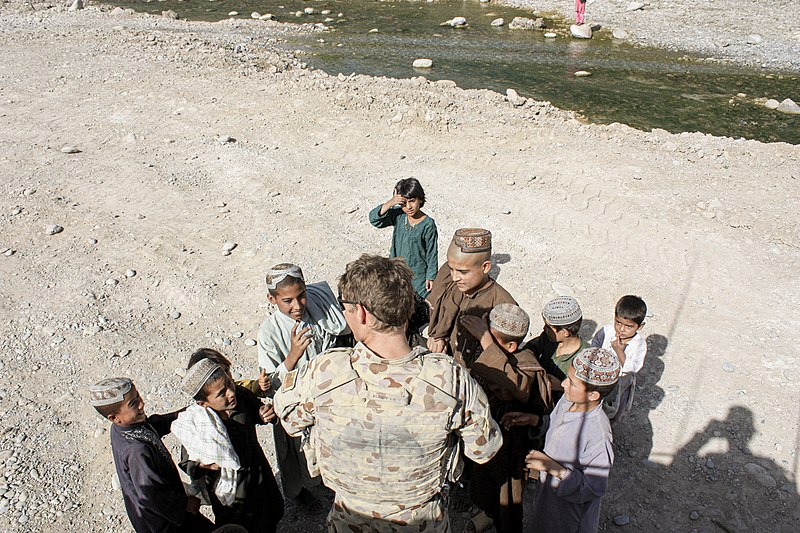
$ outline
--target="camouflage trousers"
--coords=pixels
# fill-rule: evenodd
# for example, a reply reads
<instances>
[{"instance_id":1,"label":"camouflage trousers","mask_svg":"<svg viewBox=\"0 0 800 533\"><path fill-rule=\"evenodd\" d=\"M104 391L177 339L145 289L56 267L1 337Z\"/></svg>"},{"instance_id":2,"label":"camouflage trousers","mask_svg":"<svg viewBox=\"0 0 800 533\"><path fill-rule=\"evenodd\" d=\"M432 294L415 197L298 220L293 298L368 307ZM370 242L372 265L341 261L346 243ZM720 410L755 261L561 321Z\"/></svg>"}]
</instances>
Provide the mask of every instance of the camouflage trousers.
<instances>
[{"instance_id":1,"label":"camouflage trousers","mask_svg":"<svg viewBox=\"0 0 800 533\"><path fill-rule=\"evenodd\" d=\"M450 522L441 498L436 498L412 509L404 509L402 505L394 505L397 511L390 514L381 514L374 511L357 511L337 498L327 518L327 533L411 533L451 533Z\"/></svg>"}]
</instances>

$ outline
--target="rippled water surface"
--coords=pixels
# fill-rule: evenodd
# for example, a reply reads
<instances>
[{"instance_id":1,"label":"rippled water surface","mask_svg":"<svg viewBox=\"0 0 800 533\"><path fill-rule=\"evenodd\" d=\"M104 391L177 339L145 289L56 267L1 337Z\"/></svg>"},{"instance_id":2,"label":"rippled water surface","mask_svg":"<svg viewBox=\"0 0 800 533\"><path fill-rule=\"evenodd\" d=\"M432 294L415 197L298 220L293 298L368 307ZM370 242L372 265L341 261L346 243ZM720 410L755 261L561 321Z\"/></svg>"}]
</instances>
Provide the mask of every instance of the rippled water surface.
<instances>
[{"instance_id":1,"label":"rippled water surface","mask_svg":"<svg viewBox=\"0 0 800 533\"><path fill-rule=\"evenodd\" d=\"M606 30L597 31L592 40L575 40L568 36L568 21L544 14L549 31L558 33L557 39L544 39L542 30L525 31L489 26L494 18L504 18L507 24L516 16L535 17L529 12L478 1L438 1L433 3L408 1L342 0L260 2L224 0L153 1L123 0L117 4L154 14L170 8L189 20L220 20L235 10L248 19L251 12L271 13L281 22L325 22L332 31L301 37L290 46L307 50L306 62L329 73L354 73L405 78L422 74L431 79L451 79L463 88L488 88L503 92L511 86L524 96L550 101L559 107L578 111L595 123L621 122L640 129L662 128L673 132L700 131L717 135L800 144L800 117L768 110L755 100L767 98L800 100L800 76L706 62L657 49L640 47L612 40ZM462 30L438 25L455 16L465 16L470 26ZM430 58L435 63L433 69L422 71L411 68L415 58ZM294 13L312 7L317 13L298 17ZM577 70L591 71L590 77L574 77Z\"/></svg>"}]
</instances>

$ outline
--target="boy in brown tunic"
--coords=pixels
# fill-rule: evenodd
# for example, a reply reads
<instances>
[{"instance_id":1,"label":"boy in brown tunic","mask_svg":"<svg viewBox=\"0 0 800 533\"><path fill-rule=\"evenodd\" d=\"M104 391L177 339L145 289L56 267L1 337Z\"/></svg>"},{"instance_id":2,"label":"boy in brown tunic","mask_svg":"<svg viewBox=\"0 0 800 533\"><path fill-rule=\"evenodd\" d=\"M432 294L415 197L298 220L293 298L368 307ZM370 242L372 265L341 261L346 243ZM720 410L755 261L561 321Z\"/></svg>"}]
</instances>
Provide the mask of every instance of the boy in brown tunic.
<instances>
[{"instance_id":1,"label":"boy in brown tunic","mask_svg":"<svg viewBox=\"0 0 800 533\"><path fill-rule=\"evenodd\" d=\"M489 323L483 318L468 316L462 317L462 325L474 338L478 339L483 350L474 362L468 366L472 375L487 393L493 417L499 421L506 412L525 411L542 415L552 410L550 384L545 371L531 351L520 346L527 334L530 320L526 312L515 304L498 304L489 315ZM497 456L483 465L474 464L472 469L471 500L493 520L497 532L516 532L522 529L522 502L525 479L524 459L532 444L527 437L528 433L524 428L512 427L503 432L504 444ZM477 516L474 520L477 530L481 529L478 525L481 521Z\"/></svg>"},{"instance_id":2,"label":"boy in brown tunic","mask_svg":"<svg viewBox=\"0 0 800 533\"><path fill-rule=\"evenodd\" d=\"M487 230L479 228L463 228L456 231L447 251L447 261L440 269L434 281L432 290L427 299L431 306L428 347L434 353L450 353L457 360L469 366L480 354L481 349L479 341L467 332L461 323L461 318L467 316L481 317L500 303L516 303L513 297L501 286L488 276L491 269L491 233Z\"/></svg>"}]
</instances>

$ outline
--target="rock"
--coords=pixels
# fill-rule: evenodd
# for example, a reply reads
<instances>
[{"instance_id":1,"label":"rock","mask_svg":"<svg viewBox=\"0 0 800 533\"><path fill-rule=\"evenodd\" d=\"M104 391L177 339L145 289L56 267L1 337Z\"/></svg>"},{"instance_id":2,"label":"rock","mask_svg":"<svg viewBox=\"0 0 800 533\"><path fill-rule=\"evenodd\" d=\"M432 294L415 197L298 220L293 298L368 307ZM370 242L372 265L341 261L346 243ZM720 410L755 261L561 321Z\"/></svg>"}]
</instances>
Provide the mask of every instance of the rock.
<instances>
[{"instance_id":1,"label":"rock","mask_svg":"<svg viewBox=\"0 0 800 533\"><path fill-rule=\"evenodd\" d=\"M255 339L246 339L244 342L245 345L250 347L255 346L256 346L257 343Z\"/></svg>"},{"instance_id":2,"label":"rock","mask_svg":"<svg viewBox=\"0 0 800 533\"><path fill-rule=\"evenodd\" d=\"M261 20L270 20L274 19L274 15L270 13L271 14L265 14L258 18Z\"/></svg>"},{"instance_id":3,"label":"rock","mask_svg":"<svg viewBox=\"0 0 800 533\"><path fill-rule=\"evenodd\" d=\"M800 114L800 106L792 100L786 97L775 110L787 114Z\"/></svg>"},{"instance_id":4,"label":"rock","mask_svg":"<svg viewBox=\"0 0 800 533\"><path fill-rule=\"evenodd\" d=\"M110 286L114 286L118 284L120 282L116 279L114 278L110 278L105 281L106 286L107 285Z\"/></svg>"},{"instance_id":5,"label":"rock","mask_svg":"<svg viewBox=\"0 0 800 533\"><path fill-rule=\"evenodd\" d=\"M559 296L574 296L574 292L572 288L562 283L558 282L553 282L551 285L552 290Z\"/></svg>"},{"instance_id":6,"label":"rock","mask_svg":"<svg viewBox=\"0 0 800 533\"><path fill-rule=\"evenodd\" d=\"M612 32L612 36L614 39L618 39L622 40L626 39L630 36L629 35L627 31L621 28L615 28Z\"/></svg>"},{"instance_id":7,"label":"rock","mask_svg":"<svg viewBox=\"0 0 800 533\"><path fill-rule=\"evenodd\" d=\"M615 525L620 526L624 526L630 523L630 519L629 516L622 514L624 515L618 515L613 518L613 521Z\"/></svg>"},{"instance_id":8,"label":"rock","mask_svg":"<svg viewBox=\"0 0 800 533\"><path fill-rule=\"evenodd\" d=\"M557 34L553 32L547 32L543 34L544 38L551 39L553 39L557 37Z\"/></svg>"},{"instance_id":9,"label":"rock","mask_svg":"<svg viewBox=\"0 0 800 533\"><path fill-rule=\"evenodd\" d=\"M81 152L81 150L73 146L63 146L60 151L65 154L76 154Z\"/></svg>"},{"instance_id":10,"label":"rock","mask_svg":"<svg viewBox=\"0 0 800 533\"><path fill-rule=\"evenodd\" d=\"M181 313L178 311L173 311L170 315L171 318L174 319L178 319L181 317Z\"/></svg>"},{"instance_id":11,"label":"rock","mask_svg":"<svg viewBox=\"0 0 800 533\"><path fill-rule=\"evenodd\" d=\"M641 10L644 8L645 4L641 2L639 2L633 1L628 4L626 8L626 11L636 11Z\"/></svg>"},{"instance_id":12,"label":"rock","mask_svg":"<svg viewBox=\"0 0 800 533\"><path fill-rule=\"evenodd\" d=\"M304 9L304 13L308 15L313 14L317 11L312 7L307 7Z\"/></svg>"},{"instance_id":13,"label":"rock","mask_svg":"<svg viewBox=\"0 0 800 533\"><path fill-rule=\"evenodd\" d=\"M774 99L768 99L764 104L764 105L767 109L774 110L778 108L780 106L780 102Z\"/></svg>"},{"instance_id":14,"label":"rock","mask_svg":"<svg viewBox=\"0 0 800 533\"><path fill-rule=\"evenodd\" d=\"M449 21L450 26L455 28L458 27L462 27L467 26L467 21L465 17L455 17Z\"/></svg>"},{"instance_id":15,"label":"rock","mask_svg":"<svg viewBox=\"0 0 800 533\"><path fill-rule=\"evenodd\" d=\"M585 25L570 25L570 33L574 38L583 39L592 39L592 31L590 26L583 24Z\"/></svg>"},{"instance_id":16,"label":"rock","mask_svg":"<svg viewBox=\"0 0 800 533\"><path fill-rule=\"evenodd\" d=\"M115 7L110 13L110 15L115 16L122 16L127 14L126 10L120 7Z\"/></svg>"},{"instance_id":17,"label":"rock","mask_svg":"<svg viewBox=\"0 0 800 533\"><path fill-rule=\"evenodd\" d=\"M496 18L498 19L494 19L491 23L491 26L496 27L503 26L504 24L505 23L503 18Z\"/></svg>"},{"instance_id":18,"label":"rock","mask_svg":"<svg viewBox=\"0 0 800 533\"><path fill-rule=\"evenodd\" d=\"M23 195L26 196L31 196L36 193L36 189L28 188L27 188L23 190ZM21 208L20 211L21 213Z\"/></svg>"},{"instance_id":19,"label":"rock","mask_svg":"<svg viewBox=\"0 0 800 533\"><path fill-rule=\"evenodd\" d=\"M523 106L526 103L527 99L520 96L514 89L510 88L506 92L506 100L514 106L517 107Z\"/></svg>"},{"instance_id":20,"label":"rock","mask_svg":"<svg viewBox=\"0 0 800 533\"><path fill-rule=\"evenodd\" d=\"M169 19L176 20L180 18L178 14L175 11L171 10L165 10L167 11L162 11L162 17L165 18Z\"/></svg>"},{"instance_id":21,"label":"rock","mask_svg":"<svg viewBox=\"0 0 800 533\"><path fill-rule=\"evenodd\" d=\"M529 30L540 29L545 27L544 19L542 18L533 19L522 17L515 17L509 25L509 29L514 29Z\"/></svg>"},{"instance_id":22,"label":"rock","mask_svg":"<svg viewBox=\"0 0 800 533\"><path fill-rule=\"evenodd\" d=\"M694 521L698 520L700 518L700 514L696 511L692 511L689 516L690 519Z\"/></svg>"},{"instance_id":23,"label":"rock","mask_svg":"<svg viewBox=\"0 0 800 533\"><path fill-rule=\"evenodd\" d=\"M323 10L319 13L322 15L328 15L332 12L330 10L326 9L327 10Z\"/></svg>"},{"instance_id":24,"label":"rock","mask_svg":"<svg viewBox=\"0 0 800 533\"><path fill-rule=\"evenodd\" d=\"M761 466L755 463L747 463L744 467L745 471L746 471L755 478L758 483L767 488L773 488L777 486L777 483L773 477Z\"/></svg>"},{"instance_id":25,"label":"rock","mask_svg":"<svg viewBox=\"0 0 800 533\"><path fill-rule=\"evenodd\" d=\"M412 63L413 68L422 68L427 69L432 68L433 63L431 59L420 58L413 61L413 65Z\"/></svg>"},{"instance_id":26,"label":"rock","mask_svg":"<svg viewBox=\"0 0 800 533\"><path fill-rule=\"evenodd\" d=\"M222 144L231 143L237 142L236 141L236 139L227 135L222 135L218 137L217 136L217 141Z\"/></svg>"},{"instance_id":27,"label":"rock","mask_svg":"<svg viewBox=\"0 0 800 533\"><path fill-rule=\"evenodd\" d=\"M377 33L380 31L376 28L372 28L374 29L370 29L368 33Z\"/></svg>"},{"instance_id":28,"label":"rock","mask_svg":"<svg viewBox=\"0 0 800 533\"><path fill-rule=\"evenodd\" d=\"M226 252L230 252L233 250L238 246L237 243L232 241L229 241L224 243L223 247L223 251Z\"/></svg>"},{"instance_id":29,"label":"rock","mask_svg":"<svg viewBox=\"0 0 800 533\"><path fill-rule=\"evenodd\" d=\"M49 235L54 235L62 232L65 229L61 226L56 224L53 224L46 227L45 232Z\"/></svg>"},{"instance_id":30,"label":"rock","mask_svg":"<svg viewBox=\"0 0 800 533\"><path fill-rule=\"evenodd\" d=\"M254 19L259 19L261 18L261 14L255 11L251 13L251 18Z\"/></svg>"},{"instance_id":31,"label":"rock","mask_svg":"<svg viewBox=\"0 0 800 533\"><path fill-rule=\"evenodd\" d=\"M76 11L84 9L84 5L82 0L74 0L70 6L68 11Z\"/></svg>"},{"instance_id":32,"label":"rock","mask_svg":"<svg viewBox=\"0 0 800 533\"><path fill-rule=\"evenodd\" d=\"M751 45L755 45L759 44L763 42L763 37L759 34L752 34L747 36L746 42Z\"/></svg>"},{"instance_id":33,"label":"rock","mask_svg":"<svg viewBox=\"0 0 800 533\"><path fill-rule=\"evenodd\" d=\"M16 251L10 248L4 251L3 254L8 257L13 256Z\"/></svg>"},{"instance_id":34,"label":"rock","mask_svg":"<svg viewBox=\"0 0 800 533\"><path fill-rule=\"evenodd\" d=\"M578 70L580 71L576 71L574 74L575 77L586 77L591 76L591 72L583 70Z\"/></svg>"},{"instance_id":35,"label":"rock","mask_svg":"<svg viewBox=\"0 0 800 533\"><path fill-rule=\"evenodd\" d=\"M131 269L127 269L125 273L126 278L131 278L136 276L136 271Z\"/></svg>"},{"instance_id":36,"label":"rock","mask_svg":"<svg viewBox=\"0 0 800 533\"><path fill-rule=\"evenodd\" d=\"M116 473L112 473L111 485L113 490L115 491L119 491L120 489L120 483Z\"/></svg>"},{"instance_id":37,"label":"rock","mask_svg":"<svg viewBox=\"0 0 800 533\"><path fill-rule=\"evenodd\" d=\"M238 16L240 14L236 11L230 11L228 14L229 18L230 17Z\"/></svg>"},{"instance_id":38,"label":"rock","mask_svg":"<svg viewBox=\"0 0 800 533\"><path fill-rule=\"evenodd\" d=\"M511 210L507 209L503 209L502 208L501 213L505 215L509 215L511 214Z\"/></svg>"},{"instance_id":39,"label":"rock","mask_svg":"<svg viewBox=\"0 0 800 533\"><path fill-rule=\"evenodd\" d=\"M723 363L722 368L726 373L731 373L735 372L735 368L734 365L728 362L724 362L726 363Z\"/></svg>"}]
</instances>

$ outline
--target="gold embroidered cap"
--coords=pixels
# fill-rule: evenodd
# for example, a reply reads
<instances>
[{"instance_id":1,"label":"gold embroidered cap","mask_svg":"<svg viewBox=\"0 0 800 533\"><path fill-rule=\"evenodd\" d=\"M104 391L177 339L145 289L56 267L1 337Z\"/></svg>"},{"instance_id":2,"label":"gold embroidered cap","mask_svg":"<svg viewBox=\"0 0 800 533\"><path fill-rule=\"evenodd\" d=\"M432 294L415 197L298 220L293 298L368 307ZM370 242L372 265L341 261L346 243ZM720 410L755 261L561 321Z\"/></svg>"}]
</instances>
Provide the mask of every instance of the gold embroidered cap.
<instances>
[{"instance_id":1,"label":"gold embroidered cap","mask_svg":"<svg viewBox=\"0 0 800 533\"><path fill-rule=\"evenodd\" d=\"M575 369L575 373L577 378L589 384L598 386L611 385L617 382L620 371L620 364L616 354L609 350L595 347L591 347L580 351L573 360L572 365Z\"/></svg>"},{"instance_id":2,"label":"gold embroidered cap","mask_svg":"<svg viewBox=\"0 0 800 533\"><path fill-rule=\"evenodd\" d=\"M181 388L185 393L191 397L196 396L214 372L222 367L210 359L206 358L199 361L186 371L187 372L181 383Z\"/></svg>"},{"instance_id":3,"label":"gold embroidered cap","mask_svg":"<svg viewBox=\"0 0 800 533\"><path fill-rule=\"evenodd\" d=\"M461 228L456 231L453 237L452 242L464 253L475 253L491 251L492 245L492 237L490 231L482 228Z\"/></svg>"},{"instance_id":4,"label":"gold embroidered cap","mask_svg":"<svg viewBox=\"0 0 800 533\"><path fill-rule=\"evenodd\" d=\"M489 315L490 327L507 336L513 338L523 338L527 333L529 328L530 322L529 316L523 309L516 305L508 303L502 303L494 307Z\"/></svg>"},{"instance_id":5,"label":"gold embroidered cap","mask_svg":"<svg viewBox=\"0 0 800 533\"><path fill-rule=\"evenodd\" d=\"M124 377L117 377L102 380L89 387L91 405L98 407L122 402L125 394L129 392L133 386L132 380Z\"/></svg>"}]
</instances>

